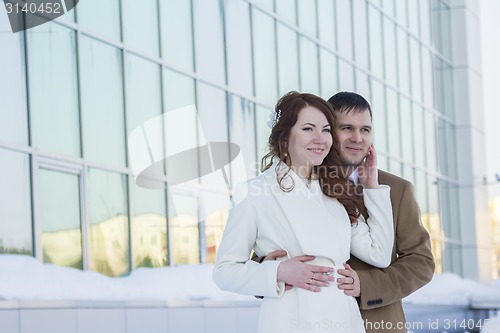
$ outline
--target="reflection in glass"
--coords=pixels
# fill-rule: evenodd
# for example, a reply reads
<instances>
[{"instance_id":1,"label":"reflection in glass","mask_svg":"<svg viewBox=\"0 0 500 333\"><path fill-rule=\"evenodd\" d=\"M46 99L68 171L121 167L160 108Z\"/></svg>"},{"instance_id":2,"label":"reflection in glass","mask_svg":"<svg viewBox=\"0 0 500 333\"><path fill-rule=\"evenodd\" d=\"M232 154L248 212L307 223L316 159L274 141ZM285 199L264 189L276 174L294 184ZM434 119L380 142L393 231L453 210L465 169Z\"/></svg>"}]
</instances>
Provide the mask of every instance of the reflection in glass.
<instances>
[{"instance_id":1,"label":"reflection in glass","mask_svg":"<svg viewBox=\"0 0 500 333\"><path fill-rule=\"evenodd\" d=\"M221 241L229 212L229 210L220 210L215 212L209 216L205 218L205 222L206 256L206 263L215 263L216 257L216 253L219 245ZM214 200L218 199L216 195L214 195ZM220 199L224 199L222 196Z\"/></svg>"},{"instance_id":2,"label":"reflection in glass","mask_svg":"<svg viewBox=\"0 0 500 333\"><path fill-rule=\"evenodd\" d=\"M256 106L256 133L257 155L257 159L260 163L261 158L268 152L268 140L271 130L267 125L269 118L270 113L275 111L261 106L260 106Z\"/></svg>"},{"instance_id":3,"label":"reflection in glass","mask_svg":"<svg viewBox=\"0 0 500 333\"><path fill-rule=\"evenodd\" d=\"M297 47L297 33L285 25L278 23L277 26L277 38L278 56L280 60L278 63L279 81L279 95L281 96L287 92L299 89L299 71Z\"/></svg>"},{"instance_id":4,"label":"reflection in glass","mask_svg":"<svg viewBox=\"0 0 500 333\"><path fill-rule=\"evenodd\" d=\"M131 0L122 0L123 11L124 15L123 20L123 31L125 43L130 44L130 47L152 56L158 56L159 54L158 16L157 0L143 0L139 1Z\"/></svg>"},{"instance_id":5,"label":"reflection in glass","mask_svg":"<svg viewBox=\"0 0 500 333\"><path fill-rule=\"evenodd\" d=\"M401 135L400 112L398 100L398 95L393 90L388 88L387 91L387 128L389 136L388 141L389 151L393 156L400 157L402 156L401 151Z\"/></svg>"},{"instance_id":6,"label":"reflection in glass","mask_svg":"<svg viewBox=\"0 0 500 333\"><path fill-rule=\"evenodd\" d=\"M194 60L193 53L192 8L190 0L185 1L171 0L159 1L160 8L161 26L162 58L172 65L181 69L189 71L193 71Z\"/></svg>"},{"instance_id":7,"label":"reflection in glass","mask_svg":"<svg viewBox=\"0 0 500 333\"><path fill-rule=\"evenodd\" d=\"M255 133L255 122L254 105L248 101L233 95L230 100L228 117L229 125L230 142L235 143L240 147L246 169L246 175L250 178L256 176L258 172L256 152ZM233 156L231 156L231 160L233 160Z\"/></svg>"},{"instance_id":8,"label":"reflection in glass","mask_svg":"<svg viewBox=\"0 0 500 333\"><path fill-rule=\"evenodd\" d=\"M29 53L30 97L30 102L33 121L33 145L38 148L76 157L80 157L80 137L78 103L75 35L74 31L52 22L28 30Z\"/></svg>"},{"instance_id":9,"label":"reflection in glass","mask_svg":"<svg viewBox=\"0 0 500 333\"><path fill-rule=\"evenodd\" d=\"M83 269L82 250L81 216L80 207L80 180L78 175L70 174L43 169L39 169L39 207L42 233L41 237L43 254L43 262L58 265Z\"/></svg>"},{"instance_id":10,"label":"reflection in glass","mask_svg":"<svg viewBox=\"0 0 500 333\"><path fill-rule=\"evenodd\" d=\"M104 1L98 0L82 0L78 2L77 10L78 14L78 23L82 26L116 41L121 40L120 27L120 5L119 0L108 0Z\"/></svg>"},{"instance_id":11,"label":"reflection in glass","mask_svg":"<svg viewBox=\"0 0 500 333\"><path fill-rule=\"evenodd\" d=\"M30 172L30 165L28 155L23 154L2 149L0 149L0 158L2 171L0 175L0 211L0 253L6 253L25 254L29 255L33 253L31 217L31 195Z\"/></svg>"},{"instance_id":12,"label":"reflection in glass","mask_svg":"<svg viewBox=\"0 0 500 333\"><path fill-rule=\"evenodd\" d=\"M159 267L167 265L167 229L166 206L165 191L159 190L144 189L135 185L132 181L132 188L130 202L133 213L131 224L132 252L135 267Z\"/></svg>"},{"instance_id":13,"label":"reflection in glass","mask_svg":"<svg viewBox=\"0 0 500 333\"><path fill-rule=\"evenodd\" d=\"M81 97L84 147L84 157L92 160L121 166L125 166L125 132L122 80L122 63L120 50L97 41L93 39L82 36L80 44L82 57L81 62Z\"/></svg>"},{"instance_id":14,"label":"reflection in glass","mask_svg":"<svg viewBox=\"0 0 500 333\"><path fill-rule=\"evenodd\" d=\"M302 36L300 39L300 59L301 87L301 92L307 92L319 95L319 81L318 54L317 45Z\"/></svg>"},{"instance_id":15,"label":"reflection in glass","mask_svg":"<svg viewBox=\"0 0 500 333\"><path fill-rule=\"evenodd\" d=\"M24 58L24 35L21 33L17 34L7 33L0 33L0 44L2 47L0 54L0 73L2 73L2 78L0 81L0 99L2 103L0 110L0 141L6 141L26 145L28 144L27 116L26 99L26 89L25 62L20 60ZM8 16L2 12L0 15L0 32L7 31L11 28L8 20Z\"/></svg>"},{"instance_id":16,"label":"reflection in glass","mask_svg":"<svg viewBox=\"0 0 500 333\"><path fill-rule=\"evenodd\" d=\"M194 197L190 197L175 193L171 193L171 199L169 203L175 202L175 207L169 206L169 234L171 242L171 252L172 264L196 264L200 263L200 231L198 225L198 200Z\"/></svg>"},{"instance_id":17,"label":"reflection in glass","mask_svg":"<svg viewBox=\"0 0 500 333\"><path fill-rule=\"evenodd\" d=\"M277 78L276 76L277 70L275 46L276 42L275 37L275 27L274 20L270 17L257 10L253 9L252 16L253 22L253 32L254 58L255 96L261 101L269 105L274 105L278 99L277 84Z\"/></svg>"},{"instance_id":18,"label":"reflection in glass","mask_svg":"<svg viewBox=\"0 0 500 333\"><path fill-rule=\"evenodd\" d=\"M421 107L414 103L413 106L413 125L412 125L414 129L413 133L415 141L415 163L420 166L425 167L426 165L426 146L427 144L425 136L425 126L424 111Z\"/></svg>"},{"instance_id":19,"label":"reflection in glass","mask_svg":"<svg viewBox=\"0 0 500 333\"><path fill-rule=\"evenodd\" d=\"M89 241L90 269L109 276L117 276L125 274L129 271L129 240L127 194L126 176L110 172L89 168L88 173L88 191Z\"/></svg>"}]
</instances>

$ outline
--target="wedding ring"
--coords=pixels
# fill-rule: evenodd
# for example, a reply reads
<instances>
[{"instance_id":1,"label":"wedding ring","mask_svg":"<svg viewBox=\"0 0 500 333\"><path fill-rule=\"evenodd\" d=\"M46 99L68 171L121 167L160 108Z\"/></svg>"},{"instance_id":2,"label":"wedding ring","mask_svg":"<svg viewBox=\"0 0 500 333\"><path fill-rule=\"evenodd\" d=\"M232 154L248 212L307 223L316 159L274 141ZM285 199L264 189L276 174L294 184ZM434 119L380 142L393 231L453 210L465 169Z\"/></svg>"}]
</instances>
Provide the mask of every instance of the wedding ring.
<instances>
[{"instance_id":1,"label":"wedding ring","mask_svg":"<svg viewBox=\"0 0 500 333\"><path fill-rule=\"evenodd\" d=\"M354 284L355 281L353 277L351 275L350 279L351 277L352 281L350 284Z\"/></svg>"},{"instance_id":2,"label":"wedding ring","mask_svg":"<svg viewBox=\"0 0 500 333\"><path fill-rule=\"evenodd\" d=\"M323 275L325 275L329 276L333 274L333 272L323 272Z\"/></svg>"}]
</instances>

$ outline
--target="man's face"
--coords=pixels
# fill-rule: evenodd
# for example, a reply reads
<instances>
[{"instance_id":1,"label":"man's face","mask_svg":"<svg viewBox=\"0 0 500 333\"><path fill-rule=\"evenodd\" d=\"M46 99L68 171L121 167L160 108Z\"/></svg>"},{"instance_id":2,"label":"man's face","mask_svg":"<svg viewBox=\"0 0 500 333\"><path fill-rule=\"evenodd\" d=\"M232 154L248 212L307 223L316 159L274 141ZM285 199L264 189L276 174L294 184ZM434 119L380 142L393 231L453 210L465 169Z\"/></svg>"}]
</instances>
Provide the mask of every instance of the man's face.
<instances>
[{"instance_id":1,"label":"man's face","mask_svg":"<svg viewBox=\"0 0 500 333\"><path fill-rule=\"evenodd\" d=\"M373 142L372 131L372 122L369 111L365 110L360 112L349 112L335 113L336 118L335 133L338 138L340 146L340 154L341 160L344 166L359 166L368 153L368 150Z\"/></svg>"}]
</instances>

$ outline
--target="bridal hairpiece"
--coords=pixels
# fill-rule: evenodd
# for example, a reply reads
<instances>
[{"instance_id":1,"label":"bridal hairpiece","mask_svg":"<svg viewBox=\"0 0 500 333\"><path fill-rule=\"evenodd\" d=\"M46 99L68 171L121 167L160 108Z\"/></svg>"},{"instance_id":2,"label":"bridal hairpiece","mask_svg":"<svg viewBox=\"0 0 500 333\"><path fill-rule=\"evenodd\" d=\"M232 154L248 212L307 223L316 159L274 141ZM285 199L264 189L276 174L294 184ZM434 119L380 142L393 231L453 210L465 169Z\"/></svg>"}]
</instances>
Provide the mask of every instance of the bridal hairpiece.
<instances>
[{"instance_id":1,"label":"bridal hairpiece","mask_svg":"<svg viewBox=\"0 0 500 333\"><path fill-rule=\"evenodd\" d=\"M281 110L279 109L276 111L274 111L270 113L269 120L267 123L268 126L271 130L277 124L280 118L281 114Z\"/></svg>"}]
</instances>

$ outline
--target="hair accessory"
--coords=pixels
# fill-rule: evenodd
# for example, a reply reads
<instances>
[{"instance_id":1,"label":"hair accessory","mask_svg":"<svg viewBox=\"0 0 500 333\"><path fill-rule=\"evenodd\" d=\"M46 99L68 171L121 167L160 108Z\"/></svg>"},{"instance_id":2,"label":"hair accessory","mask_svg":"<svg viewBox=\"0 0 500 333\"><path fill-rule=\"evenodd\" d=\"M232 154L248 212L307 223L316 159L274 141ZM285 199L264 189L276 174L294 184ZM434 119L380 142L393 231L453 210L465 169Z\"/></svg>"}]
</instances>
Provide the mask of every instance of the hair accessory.
<instances>
[{"instance_id":1,"label":"hair accessory","mask_svg":"<svg viewBox=\"0 0 500 333\"><path fill-rule=\"evenodd\" d=\"M278 110L270 113L269 120L267 123L268 126L271 130L277 124L280 118L281 114L281 110L279 108Z\"/></svg>"}]
</instances>

